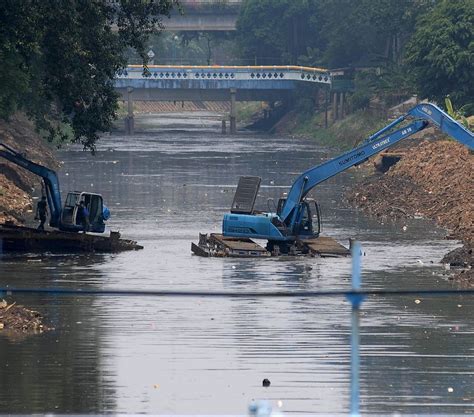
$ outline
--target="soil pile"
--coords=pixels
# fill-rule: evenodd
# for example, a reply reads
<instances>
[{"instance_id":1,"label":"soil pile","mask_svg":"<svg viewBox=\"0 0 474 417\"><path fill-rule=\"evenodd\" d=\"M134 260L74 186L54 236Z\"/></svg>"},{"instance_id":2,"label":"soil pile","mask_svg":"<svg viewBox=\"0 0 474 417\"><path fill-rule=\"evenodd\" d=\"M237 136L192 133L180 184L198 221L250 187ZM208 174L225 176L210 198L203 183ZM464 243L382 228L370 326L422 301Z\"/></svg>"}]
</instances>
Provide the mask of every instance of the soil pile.
<instances>
[{"instance_id":1,"label":"soil pile","mask_svg":"<svg viewBox=\"0 0 474 417\"><path fill-rule=\"evenodd\" d=\"M12 221L16 224L23 223L25 214L33 209L30 193L40 188L40 178L24 169L7 161L6 159L0 158L0 223L7 221ZM23 115L15 115L8 123L0 120L0 143L3 143L21 153L25 155L28 159L53 169L57 168L58 164L55 159L51 150L35 131L33 125Z\"/></svg>"},{"instance_id":2,"label":"soil pile","mask_svg":"<svg viewBox=\"0 0 474 417\"><path fill-rule=\"evenodd\" d=\"M359 185L348 197L350 202L376 216L382 218L421 217L432 219L439 225L449 230L450 238L462 240L465 244L464 248L446 256L442 261L456 266L464 266L468 268L474 266L474 257L473 253L474 239L474 157L467 148L458 143L447 141L430 142L425 141L410 149L402 159L386 173L371 179ZM457 275L458 279L474 286L474 270L470 269Z\"/></svg>"},{"instance_id":3,"label":"soil pile","mask_svg":"<svg viewBox=\"0 0 474 417\"><path fill-rule=\"evenodd\" d=\"M39 333L52 329L43 323L43 318L41 314L35 311L26 308L15 303L8 304L5 300L0 300L0 332L5 332L11 334L24 333L22 334Z\"/></svg>"}]
</instances>

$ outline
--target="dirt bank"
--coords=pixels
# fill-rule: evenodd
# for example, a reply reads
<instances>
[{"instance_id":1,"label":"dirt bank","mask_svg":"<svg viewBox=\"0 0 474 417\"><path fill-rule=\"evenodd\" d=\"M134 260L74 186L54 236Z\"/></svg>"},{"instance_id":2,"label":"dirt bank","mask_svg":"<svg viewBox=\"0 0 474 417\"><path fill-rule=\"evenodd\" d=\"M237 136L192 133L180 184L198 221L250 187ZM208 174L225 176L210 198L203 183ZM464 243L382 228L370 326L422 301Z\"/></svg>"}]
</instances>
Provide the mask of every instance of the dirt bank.
<instances>
[{"instance_id":1,"label":"dirt bank","mask_svg":"<svg viewBox=\"0 0 474 417\"><path fill-rule=\"evenodd\" d=\"M466 268L456 274L455 279L467 285L474 286L474 262L474 157L467 148L455 142L443 140L434 142L424 141L405 150L405 154L399 162L384 174L379 174L360 184L352 191L348 198L351 203L380 218L422 217L434 220L437 224L449 231L449 238L462 240L465 245L463 249L454 251L446 256L442 261L457 267L462 266Z\"/></svg>"},{"instance_id":2,"label":"dirt bank","mask_svg":"<svg viewBox=\"0 0 474 417\"><path fill-rule=\"evenodd\" d=\"M30 173L14 164L10 163L4 159L0 157L0 224L8 220L17 223L23 223L25 219L26 214L33 209L31 195L34 192L39 193L41 183L39 177ZM3 143L24 154L33 161L52 168L56 169L59 165L55 159L52 150L45 143L35 131L33 125L23 116L17 115L8 122L0 121L0 143Z\"/></svg>"}]
</instances>

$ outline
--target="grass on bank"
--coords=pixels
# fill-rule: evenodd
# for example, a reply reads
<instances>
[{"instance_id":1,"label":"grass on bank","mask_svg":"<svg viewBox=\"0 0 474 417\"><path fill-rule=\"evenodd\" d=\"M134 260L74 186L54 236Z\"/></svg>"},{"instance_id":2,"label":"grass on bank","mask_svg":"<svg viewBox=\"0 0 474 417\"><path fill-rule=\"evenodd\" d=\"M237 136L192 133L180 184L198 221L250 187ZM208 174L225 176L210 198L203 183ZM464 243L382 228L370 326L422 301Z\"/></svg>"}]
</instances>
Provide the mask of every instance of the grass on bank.
<instances>
[{"instance_id":1,"label":"grass on bank","mask_svg":"<svg viewBox=\"0 0 474 417\"><path fill-rule=\"evenodd\" d=\"M293 127L286 133L292 133L296 135L314 139L318 144L335 148L341 150L351 149L359 144L370 135L386 125L388 121L379 116L374 115L366 111L359 110L343 119L331 125L326 130L324 127L324 114L317 114L311 117L303 114L295 115L296 119L293 124Z\"/></svg>"},{"instance_id":2,"label":"grass on bank","mask_svg":"<svg viewBox=\"0 0 474 417\"><path fill-rule=\"evenodd\" d=\"M263 102L237 102L236 107L237 119L240 124L247 125L252 123L256 121L262 115L263 111L266 107L266 104Z\"/></svg>"}]
</instances>

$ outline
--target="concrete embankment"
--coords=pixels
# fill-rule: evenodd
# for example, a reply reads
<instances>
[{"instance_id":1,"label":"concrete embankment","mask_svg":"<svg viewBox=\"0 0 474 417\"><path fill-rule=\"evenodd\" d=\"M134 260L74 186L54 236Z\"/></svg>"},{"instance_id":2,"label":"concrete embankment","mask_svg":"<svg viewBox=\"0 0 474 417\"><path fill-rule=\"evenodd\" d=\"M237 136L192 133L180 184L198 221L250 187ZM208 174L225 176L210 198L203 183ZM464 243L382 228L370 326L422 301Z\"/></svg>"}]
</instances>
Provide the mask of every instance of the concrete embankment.
<instances>
[{"instance_id":1,"label":"concrete embankment","mask_svg":"<svg viewBox=\"0 0 474 417\"><path fill-rule=\"evenodd\" d=\"M375 175L359 185L349 193L348 200L365 211L384 220L411 217L422 217L434 220L438 225L448 230L448 238L461 240L464 244L463 249L458 249L445 256L442 262L461 269L453 276L455 280L470 286L474 286L474 257L473 253L474 239L474 157L467 148L455 142L443 140L434 142L423 141L404 150L401 160L384 174Z\"/></svg>"}]
</instances>

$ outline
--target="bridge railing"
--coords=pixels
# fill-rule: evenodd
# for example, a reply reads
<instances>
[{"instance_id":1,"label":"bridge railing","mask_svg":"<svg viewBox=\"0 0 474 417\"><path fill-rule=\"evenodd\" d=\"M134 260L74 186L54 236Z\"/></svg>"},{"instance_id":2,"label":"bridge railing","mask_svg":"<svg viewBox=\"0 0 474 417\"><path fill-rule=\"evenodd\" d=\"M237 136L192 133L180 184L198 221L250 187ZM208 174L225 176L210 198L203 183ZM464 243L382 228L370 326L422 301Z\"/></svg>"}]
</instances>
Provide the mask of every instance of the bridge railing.
<instances>
[{"instance_id":1,"label":"bridge railing","mask_svg":"<svg viewBox=\"0 0 474 417\"><path fill-rule=\"evenodd\" d=\"M148 67L148 71L144 72L142 66L138 65L130 65L117 73L117 79L146 79L169 80L211 80L261 81L261 82L278 80L299 81L331 85L331 77L328 69L318 68L295 66L167 66L153 65Z\"/></svg>"}]
</instances>

